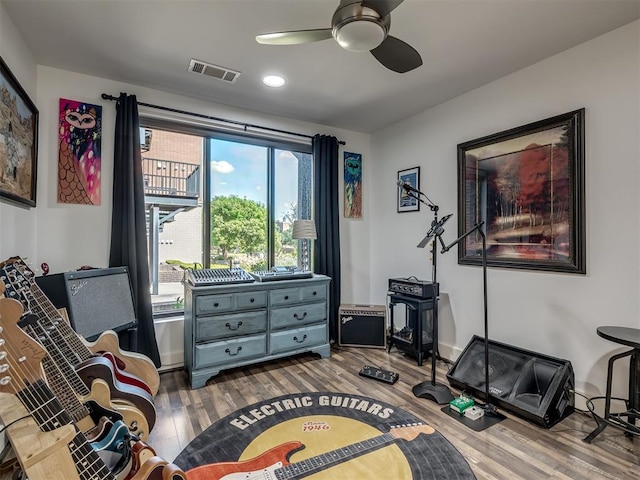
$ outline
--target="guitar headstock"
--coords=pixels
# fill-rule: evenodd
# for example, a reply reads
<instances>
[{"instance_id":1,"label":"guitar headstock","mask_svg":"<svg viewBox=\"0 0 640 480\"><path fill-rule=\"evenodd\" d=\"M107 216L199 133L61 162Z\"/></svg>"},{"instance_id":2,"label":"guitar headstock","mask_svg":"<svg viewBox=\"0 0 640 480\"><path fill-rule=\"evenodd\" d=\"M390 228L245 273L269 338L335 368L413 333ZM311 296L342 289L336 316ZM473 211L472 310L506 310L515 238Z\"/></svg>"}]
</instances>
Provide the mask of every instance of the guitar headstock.
<instances>
[{"instance_id":1,"label":"guitar headstock","mask_svg":"<svg viewBox=\"0 0 640 480\"><path fill-rule=\"evenodd\" d=\"M42 378L40 364L42 359L47 353L42 346L23 331L18 324L23 312L22 305L16 300L4 298L0 298L0 392L16 394Z\"/></svg>"},{"instance_id":2,"label":"guitar headstock","mask_svg":"<svg viewBox=\"0 0 640 480\"><path fill-rule=\"evenodd\" d=\"M420 434L432 434L436 431L430 426L425 424L419 423L413 424L396 426L392 427L389 433L395 438L410 441L416 438Z\"/></svg>"},{"instance_id":3,"label":"guitar headstock","mask_svg":"<svg viewBox=\"0 0 640 480\"><path fill-rule=\"evenodd\" d=\"M32 287L35 283L35 274L20 257L12 257L0 264L0 292L4 297L16 299L25 306L27 310L31 310L31 301L33 296L31 291Z\"/></svg>"}]
</instances>

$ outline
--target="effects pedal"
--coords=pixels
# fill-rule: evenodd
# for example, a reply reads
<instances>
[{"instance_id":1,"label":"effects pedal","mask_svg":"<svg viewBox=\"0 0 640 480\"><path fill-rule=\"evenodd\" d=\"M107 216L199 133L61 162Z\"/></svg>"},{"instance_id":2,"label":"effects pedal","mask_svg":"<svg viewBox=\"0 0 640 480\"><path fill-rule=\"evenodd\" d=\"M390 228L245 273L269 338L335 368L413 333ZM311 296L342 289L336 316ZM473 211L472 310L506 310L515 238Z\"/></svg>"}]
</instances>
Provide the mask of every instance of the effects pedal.
<instances>
[{"instance_id":1,"label":"effects pedal","mask_svg":"<svg viewBox=\"0 0 640 480\"><path fill-rule=\"evenodd\" d=\"M366 365L362 367L358 375L369 378L385 383L390 384L394 384L399 378L399 374L388 370L384 370L373 366Z\"/></svg>"}]
</instances>

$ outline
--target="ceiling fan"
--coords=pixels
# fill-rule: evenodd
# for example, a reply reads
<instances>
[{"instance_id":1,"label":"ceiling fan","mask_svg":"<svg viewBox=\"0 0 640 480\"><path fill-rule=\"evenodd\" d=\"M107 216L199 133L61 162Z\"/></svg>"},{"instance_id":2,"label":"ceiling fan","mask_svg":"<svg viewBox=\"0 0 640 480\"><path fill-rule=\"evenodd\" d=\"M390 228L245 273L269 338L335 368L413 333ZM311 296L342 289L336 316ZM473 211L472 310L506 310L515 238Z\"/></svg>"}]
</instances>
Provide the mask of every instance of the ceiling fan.
<instances>
[{"instance_id":1,"label":"ceiling fan","mask_svg":"<svg viewBox=\"0 0 640 480\"><path fill-rule=\"evenodd\" d=\"M357 52L369 51L382 65L391 70L400 73L408 72L422 65L422 59L420 55L413 47L401 40L388 34L390 27L390 13L405 0L342 0L333 15L330 28L276 32L263 34L256 36L256 41L261 44L276 45L288 45L308 43L334 38L345 50Z\"/></svg>"}]
</instances>

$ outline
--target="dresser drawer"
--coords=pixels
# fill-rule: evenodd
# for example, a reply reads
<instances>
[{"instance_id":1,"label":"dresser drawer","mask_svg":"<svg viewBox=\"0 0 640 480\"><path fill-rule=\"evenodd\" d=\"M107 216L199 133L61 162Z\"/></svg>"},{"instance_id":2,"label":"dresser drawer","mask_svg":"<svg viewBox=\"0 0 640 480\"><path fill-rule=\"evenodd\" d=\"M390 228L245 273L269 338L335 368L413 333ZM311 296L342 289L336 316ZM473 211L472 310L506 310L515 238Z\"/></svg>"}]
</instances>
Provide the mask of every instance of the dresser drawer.
<instances>
[{"instance_id":1,"label":"dresser drawer","mask_svg":"<svg viewBox=\"0 0 640 480\"><path fill-rule=\"evenodd\" d=\"M287 305L299 303L301 300L301 288L287 288L285 289L277 289L270 291L270 303L272 306Z\"/></svg>"},{"instance_id":2,"label":"dresser drawer","mask_svg":"<svg viewBox=\"0 0 640 480\"><path fill-rule=\"evenodd\" d=\"M258 357L263 357L266 353L266 334L254 336L195 345L195 363L194 368L197 368L219 364L232 363L249 358Z\"/></svg>"},{"instance_id":3,"label":"dresser drawer","mask_svg":"<svg viewBox=\"0 0 640 480\"><path fill-rule=\"evenodd\" d=\"M304 302L325 301L327 298L327 287L324 283L312 286L307 286L300 289L300 293L301 299Z\"/></svg>"},{"instance_id":4,"label":"dresser drawer","mask_svg":"<svg viewBox=\"0 0 640 480\"><path fill-rule=\"evenodd\" d=\"M241 309L258 308L267 306L267 291L254 291L256 292L240 293L235 293L235 304L236 308Z\"/></svg>"},{"instance_id":5,"label":"dresser drawer","mask_svg":"<svg viewBox=\"0 0 640 480\"><path fill-rule=\"evenodd\" d=\"M196 297L195 312L196 316L230 311L234 309L234 294L220 294L218 295L209 295Z\"/></svg>"},{"instance_id":6,"label":"dresser drawer","mask_svg":"<svg viewBox=\"0 0 640 480\"><path fill-rule=\"evenodd\" d=\"M315 325L272 333L270 336L270 349L272 354L293 350L301 349L326 343L327 339L327 325L324 323Z\"/></svg>"},{"instance_id":7,"label":"dresser drawer","mask_svg":"<svg viewBox=\"0 0 640 480\"><path fill-rule=\"evenodd\" d=\"M267 318L267 313L265 309L261 311L255 311L217 316L203 317L199 318L196 324L196 342L224 338L266 332Z\"/></svg>"},{"instance_id":8,"label":"dresser drawer","mask_svg":"<svg viewBox=\"0 0 640 480\"><path fill-rule=\"evenodd\" d=\"M326 320L326 303L314 303L316 304L299 305L291 307L278 308L271 311L270 325L272 330L294 327Z\"/></svg>"}]
</instances>

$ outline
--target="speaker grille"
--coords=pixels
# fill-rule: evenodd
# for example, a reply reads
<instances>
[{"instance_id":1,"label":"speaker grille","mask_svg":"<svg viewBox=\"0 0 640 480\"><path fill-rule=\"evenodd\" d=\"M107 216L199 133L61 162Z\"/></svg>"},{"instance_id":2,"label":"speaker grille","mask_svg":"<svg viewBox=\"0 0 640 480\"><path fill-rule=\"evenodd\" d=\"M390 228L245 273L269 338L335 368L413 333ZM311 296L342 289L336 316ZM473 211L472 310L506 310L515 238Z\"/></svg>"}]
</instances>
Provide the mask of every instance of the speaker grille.
<instances>
[{"instance_id":1,"label":"speaker grille","mask_svg":"<svg viewBox=\"0 0 640 480\"><path fill-rule=\"evenodd\" d=\"M121 331L137 324L128 270L125 266L105 269L98 269L65 273L65 285L69 306L69 314L74 330L88 340L93 340L106 330Z\"/></svg>"}]
</instances>

